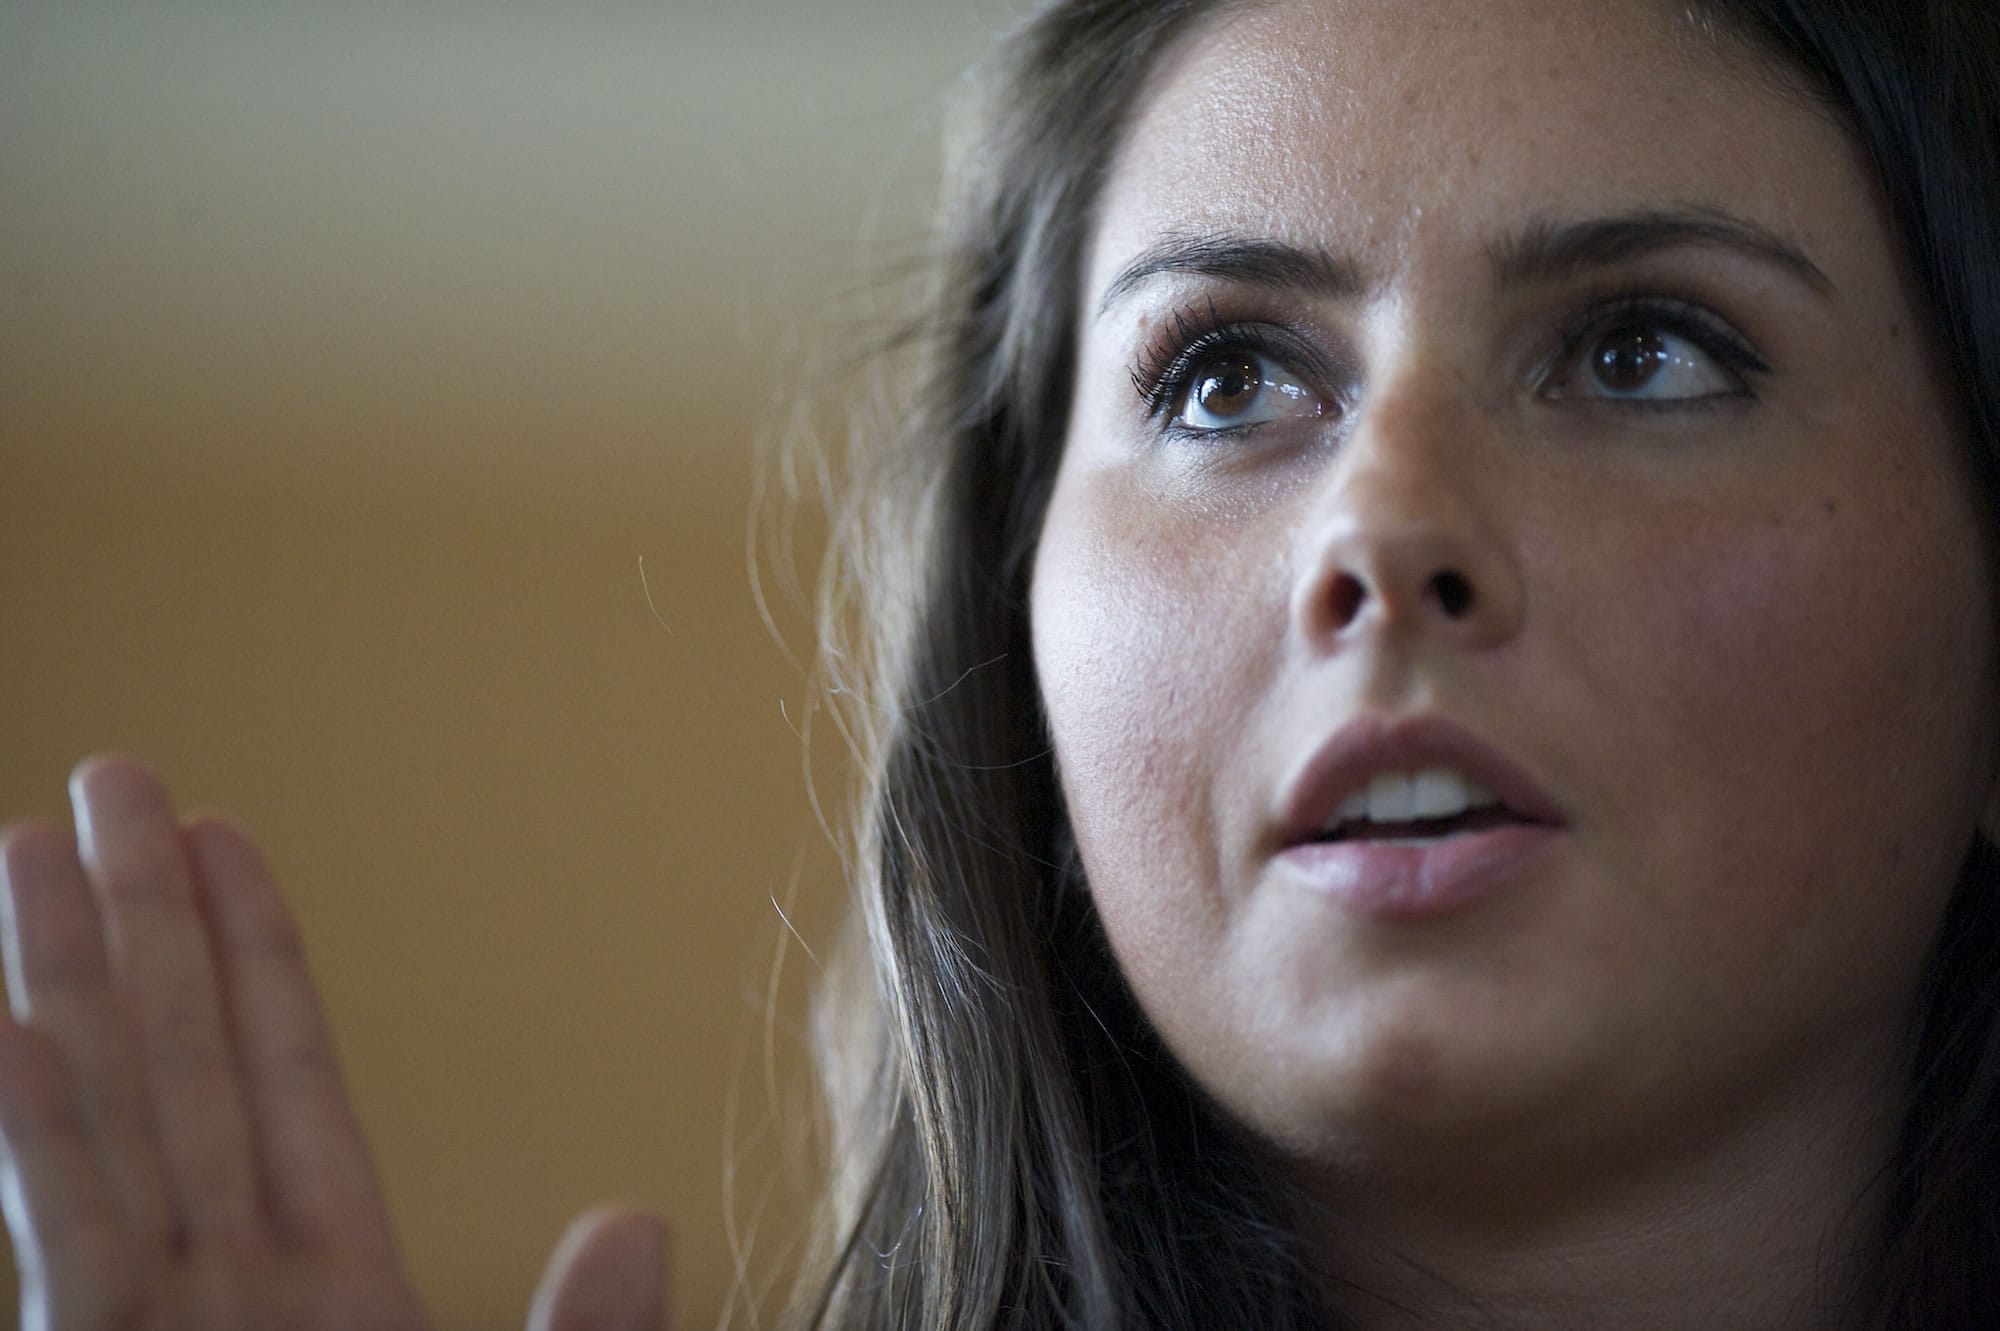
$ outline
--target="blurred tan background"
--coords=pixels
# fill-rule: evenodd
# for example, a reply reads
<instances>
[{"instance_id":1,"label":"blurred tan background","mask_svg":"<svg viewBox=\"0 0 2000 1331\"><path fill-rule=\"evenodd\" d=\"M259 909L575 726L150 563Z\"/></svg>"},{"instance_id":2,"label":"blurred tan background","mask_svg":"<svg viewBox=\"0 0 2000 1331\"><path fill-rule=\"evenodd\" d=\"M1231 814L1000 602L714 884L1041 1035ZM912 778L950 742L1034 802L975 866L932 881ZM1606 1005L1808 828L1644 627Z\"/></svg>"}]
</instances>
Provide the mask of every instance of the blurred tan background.
<instances>
[{"instance_id":1,"label":"blurred tan background","mask_svg":"<svg viewBox=\"0 0 2000 1331\"><path fill-rule=\"evenodd\" d=\"M838 350L864 229L894 249L926 216L942 100L1013 7L998 0L495 0L491 1L3 0L0 30L0 817L63 814L66 771L91 750L129 749L156 762L186 805L228 808L260 833L297 906L416 1277L443 1329L517 1326L540 1263L568 1216L603 1195L638 1198L675 1221L681 1327L714 1326L729 1307L737 1262L725 1230L725 1177L737 1159L736 1227L758 1232L749 1267L772 1270L795 1185L774 1129L763 1029L783 901L809 939L825 932L838 886L807 807L796 720L806 683L759 621L746 560L754 444L798 387L801 348ZM795 951L779 991L774 1080L791 1080L799 999L813 963ZM776 617L802 649L805 624L781 598Z\"/></svg>"}]
</instances>

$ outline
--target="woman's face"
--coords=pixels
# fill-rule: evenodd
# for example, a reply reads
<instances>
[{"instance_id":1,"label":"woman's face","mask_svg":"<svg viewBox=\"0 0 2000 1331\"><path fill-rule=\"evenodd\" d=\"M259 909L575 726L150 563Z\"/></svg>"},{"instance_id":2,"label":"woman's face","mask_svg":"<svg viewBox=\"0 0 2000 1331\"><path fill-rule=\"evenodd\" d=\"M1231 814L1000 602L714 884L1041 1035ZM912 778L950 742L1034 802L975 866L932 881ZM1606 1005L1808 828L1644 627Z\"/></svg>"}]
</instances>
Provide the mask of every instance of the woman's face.
<instances>
[{"instance_id":1,"label":"woman's face","mask_svg":"<svg viewBox=\"0 0 2000 1331\"><path fill-rule=\"evenodd\" d=\"M1222 1106L1288 1154L1420 1172L1442 1145L1630 1151L1711 1131L1800 1095L1861 1095L1894 1067L1928 944L1993 782L1994 636L1985 545L1921 311L1857 149L1756 57L1640 0L1346 0L1253 7L1196 35L1156 76L1103 191L1080 293L1078 388L1033 579L1034 646L1063 787L1097 908L1129 982L1170 1048Z\"/></svg>"}]
</instances>

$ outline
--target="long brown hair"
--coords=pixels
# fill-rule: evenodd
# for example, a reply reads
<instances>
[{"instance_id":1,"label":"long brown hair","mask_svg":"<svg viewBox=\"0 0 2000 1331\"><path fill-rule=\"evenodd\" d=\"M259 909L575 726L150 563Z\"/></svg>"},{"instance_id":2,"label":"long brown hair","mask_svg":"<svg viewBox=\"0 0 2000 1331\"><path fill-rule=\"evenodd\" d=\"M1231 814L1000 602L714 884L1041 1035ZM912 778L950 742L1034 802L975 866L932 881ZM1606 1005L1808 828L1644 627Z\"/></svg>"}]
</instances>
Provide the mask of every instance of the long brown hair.
<instances>
[{"instance_id":1,"label":"long brown hair","mask_svg":"<svg viewBox=\"0 0 2000 1331\"><path fill-rule=\"evenodd\" d=\"M1030 651L1026 583L1069 412L1082 252L1099 188L1148 77L1171 48L1234 6L1230 0L1058 0L1028 19L987 67L976 130L957 144L930 279L887 364L886 395L855 432L820 600L827 695L862 773L845 847L855 932L825 975L815 1026L828 1119L831 1178L795 1318L808 1328L1325 1327L1327 1285L1281 1218L1295 1207L1162 1049L1121 980L1095 919L1065 820ZM1982 0L1707 0L1694 7L1785 63L1852 122L1897 198L1912 264L1939 314L1941 342L1956 367L1988 497L2000 452L2000 185L2000 42ZM1934 962L1884 1262L1880 1326L1969 1329L2000 1309L1995 1006L2000 957L1990 846L1971 853ZM1928 104L1941 69L1952 91L1946 113Z\"/></svg>"}]
</instances>

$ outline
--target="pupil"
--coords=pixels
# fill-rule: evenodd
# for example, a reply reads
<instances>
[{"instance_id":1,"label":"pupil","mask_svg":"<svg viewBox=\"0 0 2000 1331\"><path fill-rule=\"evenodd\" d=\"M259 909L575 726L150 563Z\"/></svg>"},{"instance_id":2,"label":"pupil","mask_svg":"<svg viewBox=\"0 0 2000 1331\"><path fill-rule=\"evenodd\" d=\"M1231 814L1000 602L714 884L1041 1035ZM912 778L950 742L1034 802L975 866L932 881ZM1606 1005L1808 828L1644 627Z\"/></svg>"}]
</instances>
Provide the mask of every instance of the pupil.
<instances>
[{"instance_id":1,"label":"pupil","mask_svg":"<svg viewBox=\"0 0 2000 1331\"><path fill-rule=\"evenodd\" d=\"M1634 391L1644 386L1668 359L1665 341L1659 334L1643 330L1626 330L1609 336L1601 345L1595 359L1595 369L1600 382L1614 391Z\"/></svg>"},{"instance_id":2,"label":"pupil","mask_svg":"<svg viewBox=\"0 0 2000 1331\"><path fill-rule=\"evenodd\" d=\"M1203 410L1219 416L1237 414L1248 408L1262 384L1261 374L1254 360L1240 357L1230 357L1209 361L1196 383L1195 400Z\"/></svg>"}]
</instances>

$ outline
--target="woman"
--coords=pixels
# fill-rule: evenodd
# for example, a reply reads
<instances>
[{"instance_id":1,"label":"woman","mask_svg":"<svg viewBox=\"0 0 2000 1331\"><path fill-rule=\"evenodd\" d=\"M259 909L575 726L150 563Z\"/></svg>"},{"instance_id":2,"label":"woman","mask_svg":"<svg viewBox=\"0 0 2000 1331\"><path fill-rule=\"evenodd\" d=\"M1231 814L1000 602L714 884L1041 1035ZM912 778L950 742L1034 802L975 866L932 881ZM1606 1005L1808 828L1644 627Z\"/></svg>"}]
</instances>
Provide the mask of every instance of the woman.
<instances>
[{"instance_id":1,"label":"woman","mask_svg":"<svg viewBox=\"0 0 2000 1331\"><path fill-rule=\"evenodd\" d=\"M825 1326L1987 1326L2000 1311L1994 1144L2000 738L1992 521L2000 427L2000 23L1978 3L1288 3L1054 5L1004 53L988 133L965 151L900 448L868 453L845 527L848 581L875 613L870 642L829 655L867 771L852 856L862 930L823 1011L835 1176L798 1317ZM282 915L242 837L212 823L188 829L185 872L158 788L126 765L82 770L83 865L52 829L17 832L7 852L16 1024L0 1040L10 1222L33 1257L25 1299L58 1327L100 1310L333 1307L332 1325L416 1325L294 970ZM634 1220L587 1230L545 1287L552 1324L643 1325L651 1277ZM150 1102L102 1068L114 982L150 1014L139 1049L191 1070ZM253 1115L224 1123L193 1089L236 1050ZM119 964L106 979L86 878L96 885ZM225 1000L216 998L190 898L205 903ZM68 973L97 1004L36 1003Z\"/></svg>"}]
</instances>

